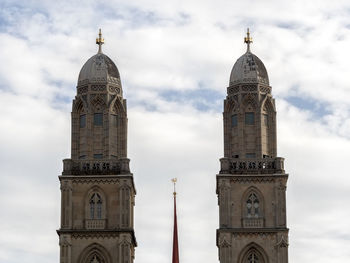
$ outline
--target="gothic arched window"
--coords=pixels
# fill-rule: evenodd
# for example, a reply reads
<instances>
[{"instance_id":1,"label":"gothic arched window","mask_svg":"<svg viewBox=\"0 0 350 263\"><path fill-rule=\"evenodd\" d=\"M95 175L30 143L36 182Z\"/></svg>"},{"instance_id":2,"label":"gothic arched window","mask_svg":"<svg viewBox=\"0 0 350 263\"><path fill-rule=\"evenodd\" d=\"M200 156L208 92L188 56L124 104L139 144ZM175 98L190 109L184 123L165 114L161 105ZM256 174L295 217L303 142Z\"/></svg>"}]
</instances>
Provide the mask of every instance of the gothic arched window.
<instances>
[{"instance_id":1,"label":"gothic arched window","mask_svg":"<svg viewBox=\"0 0 350 263\"><path fill-rule=\"evenodd\" d=\"M91 197L89 202L90 208L90 219L101 219L102 217L102 200L99 194L97 193L93 193Z\"/></svg>"},{"instance_id":2,"label":"gothic arched window","mask_svg":"<svg viewBox=\"0 0 350 263\"><path fill-rule=\"evenodd\" d=\"M249 218L258 218L260 213L260 208L259 210L260 204L259 199L255 193L251 193L248 198L246 202L246 206L247 216Z\"/></svg>"},{"instance_id":3,"label":"gothic arched window","mask_svg":"<svg viewBox=\"0 0 350 263\"><path fill-rule=\"evenodd\" d=\"M239 263L267 263L268 261L266 254L263 249L255 245L249 245L242 251L241 255L238 260Z\"/></svg>"},{"instance_id":4,"label":"gothic arched window","mask_svg":"<svg viewBox=\"0 0 350 263\"><path fill-rule=\"evenodd\" d=\"M96 255L95 255L90 259L92 260L88 263L102 263L102 262L98 256Z\"/></svg>"},{"instance_id":5,"label":"gothic arched window","mask_svg":"<svg viewBox=\"0 0 350 263\"><path fill-rule=\"evenodd\" d=\"M245 263L263 263L261 262L263 261L259 260L259 257L255 250L252 250L248 255L247 259Z\"/></svg>"}]
</instances>

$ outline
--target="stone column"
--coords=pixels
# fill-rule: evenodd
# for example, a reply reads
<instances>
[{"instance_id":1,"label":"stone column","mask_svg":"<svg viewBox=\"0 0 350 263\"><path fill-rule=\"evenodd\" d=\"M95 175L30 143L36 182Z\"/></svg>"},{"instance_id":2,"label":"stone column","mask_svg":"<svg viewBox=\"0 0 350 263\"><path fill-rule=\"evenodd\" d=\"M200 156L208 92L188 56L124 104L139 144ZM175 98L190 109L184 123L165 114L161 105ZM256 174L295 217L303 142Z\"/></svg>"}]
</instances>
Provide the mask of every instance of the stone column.
<instances>
[{"instance_id":1,"label":"stone column","mask_svg":"<svg viewBox=\"0 0 350 263\"><path fill-rule=\"evenodd\" d=\"M60 238L59 242L60 248L60 263L71 263L71 237L68 235L61 235Z\"/></svg>"},{"instance_id":2,"label":"stone column","mask_svg":"<svg viewBox=\"0 0 350 263\"><path fill-rule=\"evenodd\" d=\"M72 226L72 182L69 180L65 180L61 181L61 228L64 229L70 229Z\"/></svg>"}]
</instances>

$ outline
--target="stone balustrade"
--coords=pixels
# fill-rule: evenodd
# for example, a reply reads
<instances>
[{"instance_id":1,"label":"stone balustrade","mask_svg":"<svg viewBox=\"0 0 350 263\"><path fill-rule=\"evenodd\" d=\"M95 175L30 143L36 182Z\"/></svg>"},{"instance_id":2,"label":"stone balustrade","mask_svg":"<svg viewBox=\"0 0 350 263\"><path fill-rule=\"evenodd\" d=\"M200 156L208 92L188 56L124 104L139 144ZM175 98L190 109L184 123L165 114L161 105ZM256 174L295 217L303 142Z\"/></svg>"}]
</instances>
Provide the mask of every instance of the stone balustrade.
<instances>
[{"instance_id":1,"label":"stone balustrade","mask_svg":"<svg viewBox=\"0 0 350 263\"><path fill-rule=\"evenodd\" d=\"M95 159L91 160L81 160L63 159L63 170L62 174L65 175L109 175L126 174L130 173L129 162L131 161L127 158L119 158L121 159L111 160L105 159L99 160Z\"/></svg>"},{"instance_id":2,"label":"stone balustrade","mask_svg":"<svg viewBox=\"0 0 350 263\"><path fill-rule=\"evenodd\" d=\"M264 226L264 219L262 218L243 218L243 227L246 228L260 228Z\"/></svg>"},{"instance_id":3,"label":"stone balustrade","mask_svg":"<svg viewBox=\"0 0 350 263\"><path fill-rule=\"evenodd\" d=\"M251 159L249 158L245 159L235 158L220 158L221 167L220 174L265 174L284 173L284 158L277 157L275 158L269 158Z\"/></svg>"},{"instance_id":4,"label":"stone balustrade","mask_svg":"<svg viewBox=\"0 0 350 263\"><path fill-rule=\"evenodd\" d=\"M106 219L86 219L85 222L85 227L87 230L98 229L105 229L106 227Z\"/></svg>"}]
</instances>

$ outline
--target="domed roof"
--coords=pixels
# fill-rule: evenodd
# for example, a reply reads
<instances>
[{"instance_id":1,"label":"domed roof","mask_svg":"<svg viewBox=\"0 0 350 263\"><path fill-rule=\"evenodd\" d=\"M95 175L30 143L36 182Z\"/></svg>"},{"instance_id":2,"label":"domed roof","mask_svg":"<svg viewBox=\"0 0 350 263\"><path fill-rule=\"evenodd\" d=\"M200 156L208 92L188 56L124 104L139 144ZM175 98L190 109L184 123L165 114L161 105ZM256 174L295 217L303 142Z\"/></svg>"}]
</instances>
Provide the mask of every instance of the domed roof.
<instances>
[{"instance_id":1,"label":"domed roof","mask_svg":"<svg viewBox=\"0 0 350 263\"><path fill-rule=\"evenodd\" d=\"M102 44L104 44L104 40L102 37L101 28L99 31L99 36L96 40L96 44L99 46L98 53L90 58L83 66L79 74L78 81L78 85L92 83L100 83L113 82L120 85L120 77L119 72L114 62L106 55L102 53Z\"/></svg>"},{"instance_id":2,"label":"domed roof","mask_svg":"<svg viewBox=\"0 0 350 263\"><path fill-rule=\"evenodd\" d=\"M102 53L98 53L90 58L84 65L81 70L79 74L78 83L93 82L103 82L112 81L116 79L120 79L119 72L114 62L106 55Z\"/></svg>"},{"instance_id":3,"label":"domed roof","mask_svg":"<svg viewBox=\"0 0 350 263\"><path fill-rule=\"evenodd\" d=\"M255 55L250 51L250 44L252 43L252 39L250 36L249 28L248 27L247 34L243 41L247 44L247 52L238 59L234 65L230 77L230 81L229 86L234 85L240 83L259 83L269 85L269 81L267 72L265 67L262 61Z\"/></svg>"},{"instance_id":4,"label":"domed roof","mask_svg":"<svg viewBox=\"0 0 350 263\"><path fill-rule=\"evenodd\" d=\"M242 83L259 83L269 85L269 80L267 72L265 67L263 63L257 56L252 54L249 50L237 60L232 69L230 77L230 86L235 84Z\"/></svg>"}]
</instances>

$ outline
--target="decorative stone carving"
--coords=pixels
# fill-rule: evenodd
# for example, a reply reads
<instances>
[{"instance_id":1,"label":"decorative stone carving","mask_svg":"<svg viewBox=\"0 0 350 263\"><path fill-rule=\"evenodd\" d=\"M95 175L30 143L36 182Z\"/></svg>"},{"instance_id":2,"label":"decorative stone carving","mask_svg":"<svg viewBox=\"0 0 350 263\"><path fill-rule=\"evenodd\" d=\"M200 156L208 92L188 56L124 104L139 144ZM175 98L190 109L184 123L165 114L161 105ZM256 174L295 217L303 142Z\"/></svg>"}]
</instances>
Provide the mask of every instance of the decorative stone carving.
<instances>
[{"instance_id":1,"label":"decorative stone carving","mask_svg":"<svg viewBox=\"0 0 350 263\"><path fill-rule=\"evenodd\" d=\"M252 92L257 91L257 86L253 85L243 85L241 88L243 92Z\"/></svg>"},{"instance_id":2,"label":"decorative stone carving","mask_svg":"<svg viewBox=\"0 0 350 263\"><path fill-rule=\"evenodd\" d=\"M280 239L276 244L275 246L278 247L287 247L289 246L288 239L289 238L287 238L282 235Z\"/></svg>"},{"instance_id":3,"label":"decorative stone carving","mask_svg":"<svg viewBox=\"0 0 350 263\"><path fill-rule=\"evenodd\" d=\"M91 91L96 92L100 91L104 91L106 90L106 86L104 85L91 85Z\"/></svg>"},{"instance_id":4,"label":"decorative stone carving","mask_svg":"<svg viewBox=\"0 0 350 263\"><path fill-rule=\"evenodd\" d=\"M228 94L228 95L232 95L238 93L239 91L239 86L230 86L230 88L229 86L227 90Z\"/></svg>"},{"instance_id":5,"label":"decorative stone carving","mask_svg":"<svg viewBox=\"0 0 350 263\"><path fill-rule=\"evenodd\" d=\"M260 86L259 89L261 93L266 93L270 94L271 92L271 87L265 86Z\"/></svg>"},{"instance_id":6,"label":"decorative stone carving","mask_svg":"<svg viewBox=\"0 0 350 263\"><path fill-rule=\"evenodd\" d=\"M84 87L79 87L78 90L78 92L76 93L81 94L89 92L88 91L88 86L82 86Z\"/></svg>"},{"instance_id":7,"label":"decorative stone carving","mask_svg":"<svg viewBox=\"0 0 350 263\"><path fill-rule=\"evenodd\" d=\"M72 181L70 180L65 180L61 181L61 190L64 191L71 191L72 189Z\"/></svg>"},{"instance_id":8,"label":"decorative stone carving","mask_svg":"<svg viewBox=\"0 0 350 263\"><path fill-rule=\"evenodd\" d=\"M226 233L222 233L221 235L220 233L219 242L219 247L230 247L231 245L231 241L230 234Z\"/></svg>"},{"instance_id":9,"label":"decorative stone carving","mask_svg":"<svg viewBox=\"0 0 350 263\"><path fill-rule=\"evenodd\" d=\"M118 87L113 86L109 86L108 90L110 91L108 92L119 94L120 92L120 88Z\"/></svg>"}]
</instances>

